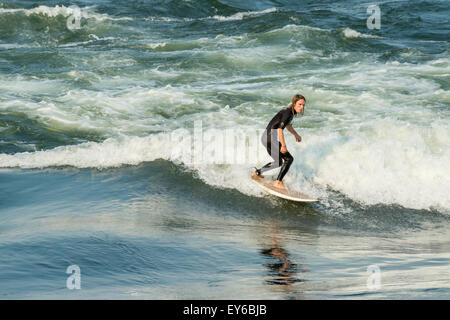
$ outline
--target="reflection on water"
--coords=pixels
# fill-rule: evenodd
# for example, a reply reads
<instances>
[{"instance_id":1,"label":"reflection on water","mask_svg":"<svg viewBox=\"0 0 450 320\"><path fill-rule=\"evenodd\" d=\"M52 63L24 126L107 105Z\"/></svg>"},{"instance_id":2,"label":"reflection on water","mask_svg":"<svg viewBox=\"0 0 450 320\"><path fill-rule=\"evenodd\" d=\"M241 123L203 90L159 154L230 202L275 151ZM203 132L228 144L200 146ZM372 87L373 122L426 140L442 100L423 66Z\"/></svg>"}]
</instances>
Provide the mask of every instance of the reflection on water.
<instances>
[{"instance_id":1,"label":"reflection on water","mask_svg":"<svg viewBox=\"0 0 450 320\"><path fill-rule=\"evenodd\" d=\"M277 291L282 291L284 294L298 298L303 294L303 290L294 284L304 282L305 280L301 278L301 273L308 271L303 269L302 270L301 266L291 260L289 252L283 247L282 235L279 227L274 220L269 227L267 239L260 252L264 257L269 259L271 261L263 265L267 268L267 276L264 283L275 287Z\"/></svg>"}]
</instances>

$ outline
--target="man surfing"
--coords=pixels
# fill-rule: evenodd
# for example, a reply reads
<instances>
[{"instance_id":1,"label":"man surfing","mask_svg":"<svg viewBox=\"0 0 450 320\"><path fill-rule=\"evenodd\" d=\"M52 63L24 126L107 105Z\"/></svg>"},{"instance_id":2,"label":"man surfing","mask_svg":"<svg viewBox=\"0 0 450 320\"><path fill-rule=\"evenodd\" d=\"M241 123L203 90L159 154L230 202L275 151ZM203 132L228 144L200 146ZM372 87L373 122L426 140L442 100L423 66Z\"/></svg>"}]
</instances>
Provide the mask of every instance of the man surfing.
<instances>
[{"instance_id":1,"label":"man surfing","mask_svg":"<svg viewBox=\"0 0 450 320\"><path fill-rule=\"evenodd\" d=\"M275 161L268 163L260 169L256 168L255 172L252 175L252 177L258 176L263 177L261 174L266 171L281 167L280 171L277 178L274 182L274 187L285 190L286 188L281 181L288 171L294 159L287 149L283 131L286 127L289 132L295 136L297 142L301 142L302 138L295 130L290 123L295 115L299 114L303 115L306 100L304 96L300 94L295 94L292 99L292 103L288 107L281 110L272 118L262 135L261 140L268 153Z\"/></svg>"}]
</instances>

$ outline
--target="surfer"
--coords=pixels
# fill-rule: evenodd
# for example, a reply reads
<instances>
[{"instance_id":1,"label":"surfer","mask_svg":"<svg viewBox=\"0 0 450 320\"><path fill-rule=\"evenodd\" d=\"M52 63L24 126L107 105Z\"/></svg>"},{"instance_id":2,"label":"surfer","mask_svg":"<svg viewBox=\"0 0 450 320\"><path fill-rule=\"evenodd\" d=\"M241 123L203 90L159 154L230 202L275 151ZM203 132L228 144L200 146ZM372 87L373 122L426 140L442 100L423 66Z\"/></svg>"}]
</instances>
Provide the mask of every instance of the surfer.
<instances>
[{"instance_id":1,"label":"surfer","mask_svg":"<svg viewBox=\"0 0 450 320\"><path fill-rule=\"evenodd\" d=\"M294 159L287 149L283 131L286 127L290 133L294 135L297 142L301 142L302 138L295 130L290 123L295 115L299 114L303 115L306 100L304 96L300 94L295 94L292 99L292 103L288 107L281 110L270 121L262 135L261 140L267 151L274 161L269 163L259 169L257 167L252 176L259 176L263 177L261 174L266 171L281 167L280 171L277 178L274 182L274 187L286 190L286 188L281 181L288 171Z\"/></svg>"}]
</instances>

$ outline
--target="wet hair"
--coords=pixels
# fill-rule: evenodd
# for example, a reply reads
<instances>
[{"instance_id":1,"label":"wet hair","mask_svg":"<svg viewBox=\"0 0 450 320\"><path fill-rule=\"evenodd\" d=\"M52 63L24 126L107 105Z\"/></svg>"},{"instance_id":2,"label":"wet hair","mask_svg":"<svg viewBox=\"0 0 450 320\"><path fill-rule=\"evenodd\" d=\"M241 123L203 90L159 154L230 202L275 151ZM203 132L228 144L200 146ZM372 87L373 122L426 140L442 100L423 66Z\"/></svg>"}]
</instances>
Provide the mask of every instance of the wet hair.
<instances>
[{"instance_id":1,"label":"wet hair","mask_svg":"<svg viewBox=\"0 0 450 320\"><path fill-rule=\"evenodd\" d=\"M299 94L295 94L292 99L292 101L289 107L291 110L292 114L295 114L294 109L296 102L303 99L306 103L306 99L303 95ZM303 113L304 109L303 108L301 115L303 115Z\"/></svg>"}]
</instances>

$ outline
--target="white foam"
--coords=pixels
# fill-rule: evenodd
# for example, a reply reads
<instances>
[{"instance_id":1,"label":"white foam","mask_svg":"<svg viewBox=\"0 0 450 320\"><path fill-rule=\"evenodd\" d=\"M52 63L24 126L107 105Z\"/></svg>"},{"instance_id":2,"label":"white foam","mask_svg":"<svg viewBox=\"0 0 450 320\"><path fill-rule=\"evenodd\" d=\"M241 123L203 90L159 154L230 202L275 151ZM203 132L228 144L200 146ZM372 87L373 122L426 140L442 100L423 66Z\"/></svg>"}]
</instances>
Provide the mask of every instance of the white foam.
<instances>
[{"instance_id":1,"label":"white foam","mask_svg":"<svg viewBox=\"0 0 450 320\"><path fill-rule=\"evenodd\" d=\"M98 41L114 40L117 38L113 37L107 37L101 38L93 34L90 34L89 36L90 40L83 41L77 42L73 42L65 44L59 45L57 46L60 47L73 47L81 45L83 45L91 43Z\"/></svg>"},{"instance_id":2,"label":"white foam","mask_svg":"<svg viewBox=\"0 0 450 320\"><path fill-rule=\"evenodd\" d=\"M187 22L195 20L192 18L177 18L167 17L155 16L151 16L143 19L144 21L161 22Z\"/></svg>"},{"instance_id":3,"label":"white foam","mask_svg":"<svg viewBox=\"0 0 450 320\"><path fill-rule=\"evenodd\" d=\"M63 83L64 82L60 80L56 80L40 79L36 77L26 77L21 75L15 76L3 76L0 80L0 92L12 93L21 94L19 95L28 94L38 94L43 92L50 93L55 93L60 92ZM3 107L7 107L16 101L6 101L5 104L0 103L0 111Z\"/></svg>"},{"instance_id":4,"label":"white foam","mask_svg":"<svg viewBox=\"0 0 450 320\"><path fill-rule=\"evenodd\" d=\"M357 31L347 27L342 31L343 35L347 38L381 38L378 36L361 33Z\"/></svg>"},{"instance_id":5,"label":"white foam","mask_svg":"<svg viewBox=\"0 0 450 320\"><path fill-rule=\"evenodd\" d=\"M161 48L165 46L166 46L167 43L165 42L154 42L152 43L147 43L146 46L152 49Z\"/></svg>"},{"instance_id":6,"label":"white foam","mask_svg":"<svg viewBox=\"0 0 450 320\"><path fill-rule=\"evenodd\" d=\"M230 16L227 16L215 15L211 17L210 18L221 21L228 21L243 20L245 17L263 15L269 13L275 12L279 11L275 8L271 8L260 11L256 11L240 12L234 14Z\"/></svg>"},{"instance_id":7,"label":"white foam","mask_svg":"<svg viewBox=\"0 0 450 320\"><path fill-rule=\"evenodd\" d=\"M450 189L450 150L448 146L450 142L450 135L447 127L443 124L435 124L428 128L392 120L382 119L366 125L372 129L362 133L357 131L332 146L332 151L326 154L314 165L315 175L315 182L324 186L329 186L351 198L366 204L397 204L410 208L421 209L438 208L450 210L450 199L447 194Z\"/></svg>"},{"instance_id":8,"label":"white foam","mask_svg":"<svg viewBox=\"0 0 450 320\"><path fill-rule=\"evenodd\" d=\"M92 142L76 145L58 147L51 150L32 152L25 152L12 155L0 154L0 167L41 168L55 166L72 166L80 168L98 168L117 167L126 164L138 164L143 161L150 161L156 158L149 152L153 143L158 143L158 139L155 135L153 139L137 138L129 139L122 141L111 139L106 140L102 143L96 143Z\"/></svg>"},{"instance_id":9,"label":"white foam","mask_svg":"<svg viewBox=\"0 0 450 320\"><path fill-rule=\"evenodd\" d=\"M101 143L90 142L77 145L62 146L50 150L31 152L25 152L13 154L0 154L0 168L10 168L14 167L27 168L40 168L66 166L71 166L79 168L95 168L100 169L130 165L136 165L148 161L159 159L164 159L183 164L177 153L173 151L179 145L179 141L172 137L172 133L160 133L144 137L110 138ZM214 164L204 161L198 162L190 161L183 163L188 167L197 171L202 179L209 184L221 187L236 188L244 192L252 194L261 194L251 187L251 182L247 179L249 171L249 165Z\"/></svg>"},{"instance_id":10,"label":"white foam","mask_svg":"<svg viewBox=\"0 0 450 320\"><path fill-rule=\"evenodd\" d=\"M32 48L36 48L39 46L35 45L24 44L12 43L2 43L4 44L0 44L0 48L5 49L13 49Z\"/></svg>"},{"instance_id":11,"label":"white foam","mask_svg":"<svg viewBox=\"0 0 450 320\"><path fill-rule=\"evenodd\" d=\"M144 18L144 21L161 22L188 22L198 20L200 21L205 20L229 21L243 20L245 18L251 16L256 16L279 11L275 8L270 8L260 11L253 11L239 12L229 16L216 15L207 17L199 18L176 18L170 17L152 16Z\"/></svg>"},{"instance_id":12,"label":"white foam","mask_svg":"<svg viewBox=\"0 0 450 320\"><path fill-rule=\"evenodd\" d=\"M271 33L283 31L291 33L302 32L306 31L304 30L311 31L315 31L319 32L330 33L331 31L327 29L321 29L321 28L304 25L294 24L288 24L280 28L274 29L266 33Z\"/></svg>"},{"instance_id":13,"label":"white foam","mask_svg":"<svg viewBox=\"0 0 450 320\"><path fill-rule=\"evenodd\" d=\"M6 81L0 81L0 93L19 95L22 98L0 100L0 110L7 112L20 112L26 114L28 118L37 120L45 125L57 130L86 130L92 132L97 132L106 137L116 137L124 135L133 136L143 136L155 131L174 130L186 123L190 125L198 112L203 113L203 117L208 117L208 113L216 111L217 105L198 94L170 86L149 88L139 86L131 87L112 93L107 90L101 90L105 87L129 85L129 79L108 79L104 85L102 77L95 73L86 71L71 70L66 73L67 77L77 80L81 79L89 81L98 86L100 90L66 89L63 80L51 80L31 79L23 77L12 77ZM45 92L52 96L36 101L32 96ZM152 70L145 71L154 74Z\"/></svg>"},{"instance_id":14,"label":"white foam","mask_svg":"<svg viewBox=\"0 0 450 320\"><path fill-rule=\"evenodd\" d=\"M69 17L74 15L78 15L82 18L88 19L91 18L101 21L106 20L134 20L129 17L119 17L121 18L112 17L108 15L95 12L92 7L86 7L80 8L75 6L71 6L67 7L63 5L57 5L54 7L50 7L43 5L39 6L31 9L18 8L20 9L10 9L0 8L0 14L6 14L23 13L27 16L34 15L42 15L50 17L56 17L60 15L65 17Z\"/></svg>"}]
</instances>

